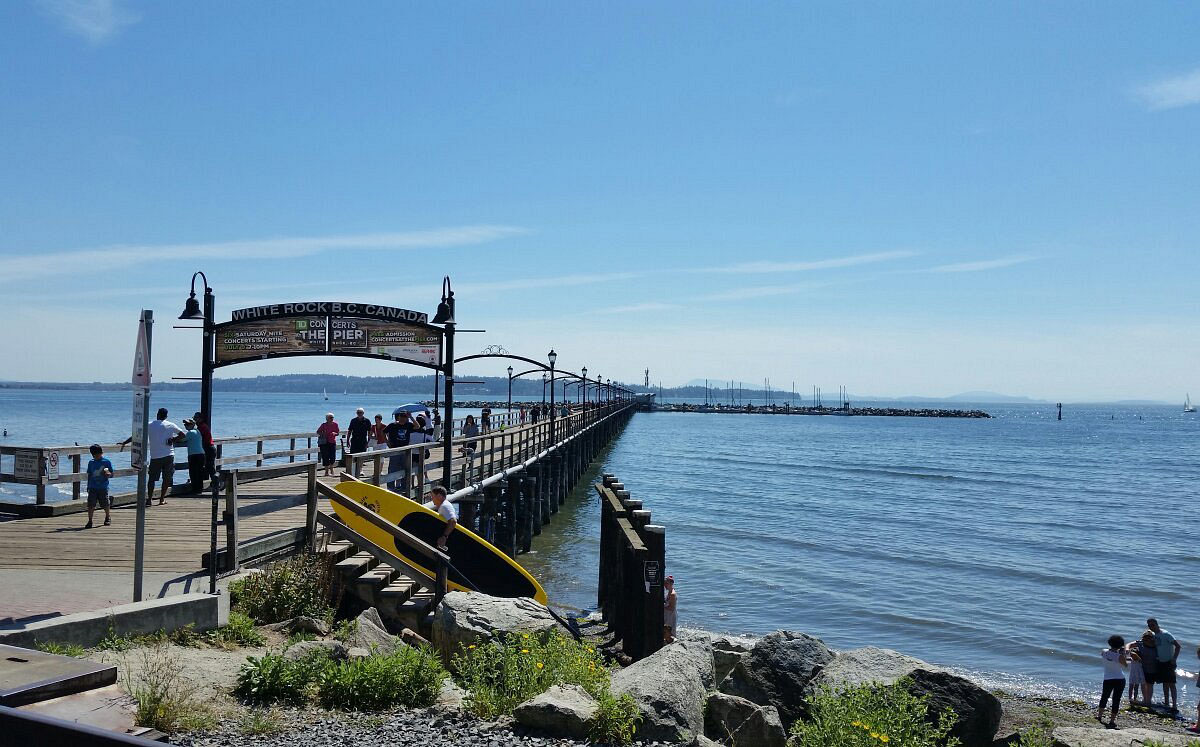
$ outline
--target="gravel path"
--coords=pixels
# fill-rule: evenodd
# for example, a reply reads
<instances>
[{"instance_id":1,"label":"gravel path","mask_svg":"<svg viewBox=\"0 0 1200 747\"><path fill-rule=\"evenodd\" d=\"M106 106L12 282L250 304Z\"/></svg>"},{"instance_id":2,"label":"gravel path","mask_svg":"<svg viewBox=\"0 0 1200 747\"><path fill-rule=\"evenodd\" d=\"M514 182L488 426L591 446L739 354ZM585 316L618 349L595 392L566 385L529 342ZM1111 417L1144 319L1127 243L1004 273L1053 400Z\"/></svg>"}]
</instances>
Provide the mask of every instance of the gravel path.
<instances>
[{"instance_id":1,"label":"gravel path","mask_svg":"<svg viewBox=\"0 0 1200 747\"><path fill-rule=\"evenodd\" d=\"M440 747L560 747L584 745L588 742L532 736L520 728L431 710L399 709L381 714L337 714L319 710L272 710L278 731L264 734L249 734L239 722L225 721L215 731L176 736L174 743L188 747L295 747L317 745L333 747L398 747L436 745ZM668 747L668 743L654 742L649 746Z\"/></svg>"}]
</instances>

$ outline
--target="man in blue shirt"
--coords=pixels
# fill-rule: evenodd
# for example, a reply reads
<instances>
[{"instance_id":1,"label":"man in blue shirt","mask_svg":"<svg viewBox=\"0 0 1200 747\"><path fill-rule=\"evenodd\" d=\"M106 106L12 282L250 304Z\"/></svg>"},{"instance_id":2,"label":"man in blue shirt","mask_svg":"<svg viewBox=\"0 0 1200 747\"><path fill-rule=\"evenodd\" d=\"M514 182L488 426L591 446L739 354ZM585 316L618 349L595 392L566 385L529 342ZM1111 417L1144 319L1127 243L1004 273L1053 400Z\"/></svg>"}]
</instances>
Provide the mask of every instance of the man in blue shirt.
<instances>
[{"instance_id":1,"label":"man in blue shirt","mask_svg":"<svg viewBox=\"0 0 1200 747\"><path fill-rule=\"evenodd\" d=\"M1158 662L1157 663L1158 671L1156 681L1162 684L1163 690L1164 705L1169 709L1173 710L1177 709L1176 663L1181 649L1180 645L1169 632L1161 627L1155 618L1148 618L1147 627L1153 632Z\"/></svg>"},{"instance_id":2,"label":"man in blue shirt","mask_svg":"<svg viewBox=\"0 0 1200 747\"><path fill-rule=\"evenodd\" d=\"M87 505L88 519L85 528L93 528L93 516L96 505L100 504L104 509L105 515L104 525L111 525L111 500L109 494L109 480L113 474L113 466L109 459L104 457L102 447L94 443L89 450L92 456L86 468L87 478L88 501Z\"/></svg>"}]
</instances>

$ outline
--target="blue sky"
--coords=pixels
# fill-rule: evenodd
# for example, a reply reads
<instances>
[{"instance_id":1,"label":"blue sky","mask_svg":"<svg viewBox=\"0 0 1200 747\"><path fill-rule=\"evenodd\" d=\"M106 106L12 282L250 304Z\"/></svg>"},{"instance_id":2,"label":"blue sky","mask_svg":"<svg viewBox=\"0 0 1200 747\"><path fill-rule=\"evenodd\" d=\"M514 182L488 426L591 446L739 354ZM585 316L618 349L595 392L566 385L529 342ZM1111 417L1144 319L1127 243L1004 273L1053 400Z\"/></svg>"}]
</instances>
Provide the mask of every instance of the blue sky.
<instances>
[{"instance_id":1,"label":"blue sky","mask_svg":"<svg viewBox=\"0 0 1200 747\"><path fill-rule=\"evenodd\" d=\"M443 274L453 278L461 326L488 329L458 341L465 353L492 343L537 357L554 346L563 365L636 381L645 367L666 385L708 376L886 395L945 394L978 389L1065 399L1200 396L1197 369L1200 202L1200 6L1184 3L850 3L457 3L453 4L157 3L114 0L43 0L0 4L0 351L0 379L119 380L128 376L137 312L144 306L166 320L178 314L192 271L203 268L218 293L219 319L238 306L296 300L360 300L434 311ZM355 360L293 359L226 368L226 376L309 370L384 375L417 369ZM196 376L196 332L156 329L156 375Z\"/></svg>"}]
</instances>

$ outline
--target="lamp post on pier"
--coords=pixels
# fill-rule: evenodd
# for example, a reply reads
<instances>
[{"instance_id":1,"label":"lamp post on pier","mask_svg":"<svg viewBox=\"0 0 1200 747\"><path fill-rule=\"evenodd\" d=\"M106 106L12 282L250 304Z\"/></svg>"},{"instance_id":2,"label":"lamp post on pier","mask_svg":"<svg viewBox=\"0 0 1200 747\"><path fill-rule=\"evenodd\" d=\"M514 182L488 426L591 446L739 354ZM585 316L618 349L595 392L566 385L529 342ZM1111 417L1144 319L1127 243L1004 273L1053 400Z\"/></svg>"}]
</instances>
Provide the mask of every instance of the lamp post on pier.
<instances>
[{"instance_id":1,"label":"lamp post on pier","mask_svg":"<svg viewBox=\"0 0 1200 747\"><path fill-rule=\"evenodd\" d=\"M582 385L580 391L580 399L583 411L586 412L587 408L587 388L588 384L587 379L587 367L582 367L581 371L583 379Z\"/></svg>"},{"instance_id":2,"label":"lamp post on pier","mask_svg":"<svg viewBox=\"0 0 1200 747\"><path fill-rule=\"evenodd\" d=\"M512 394L513 367L511 365L507 367L508 381L508 401L507 410L509 414L511 414Z\"/></svg>"},{"instance_id":3,"label":"lamp post on pier","mask_svg":"<svg viewBox=\"0 0 1200 747\"><path fill-rule=\"evenodd\" d=\"M212 383L215 315L215 297L205 275L201 270L192 275L190 292L183 313L179 316L179 320L202 320L203 345L201 375L201 392L200 411L211 428L212 420ZM201 311L200 302L196 299L195 282L198 275L202 279L204 294L203 311Z\"/></svg>"},{"instance_id":4,"label":"lamp post on pier","mask_svg":"<svg viewBox=\"0 0 1200 747\"><path fill-rule=\"evenodd\" d=\"M549 377L550 389L550 441L553 445L555 441L555 423L554 390L555 382L554 377L557 354L552 348L547 357L550 365Z\"/></svg>"},{"instance_id":5,"label":"lamp post on pier","mask_svg":"<svg viewBox=\"0 0 1200 747\"><path fill-rule=\"evenodd\" d=\"M453 394L454 334L456 326L454 310L455 304L449 276L444 276L441 299L432 323L444 325L443 373L445 374L443 452L442 479L443 487L450 491L450 481L453 452Z\"/></svg>"}]
</instances>

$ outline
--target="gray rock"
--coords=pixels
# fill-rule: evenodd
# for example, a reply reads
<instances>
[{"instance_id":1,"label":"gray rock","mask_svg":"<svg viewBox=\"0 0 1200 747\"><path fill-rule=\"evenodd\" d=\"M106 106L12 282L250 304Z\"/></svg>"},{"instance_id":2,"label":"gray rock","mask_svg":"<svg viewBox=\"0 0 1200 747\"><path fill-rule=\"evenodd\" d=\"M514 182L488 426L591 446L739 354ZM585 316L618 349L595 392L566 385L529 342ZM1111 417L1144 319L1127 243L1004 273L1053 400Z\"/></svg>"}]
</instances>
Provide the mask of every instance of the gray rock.
<instances>
[{"instance_id":1,"label":"gray rock","mask_svg":"<svg viewBox=\"0 0 1200 747\"><path fill-rule=\"evenodd\" d=\"M964 747L991 747L1002 717L1002 704L994 695L969 680L941 670L916 669L909 676L911 680L910 692L928 697L930 716L935 718L948 709L953 709L958 719L950 734L958 737Z\"/></svg>"},{"instance_id":2,"label":"gray rock","mask_svg":"<svg viewBox=\"0 0 1200 747\"><path fill-rule=\"evenodd\" d=\"M757 641L755 637L723 635L712 638L715 680L718 684L725 678L737 663L747 655Z\"/></svg>"},{"instance_id":3,"label":"gray rock","mask_svg":"<svg viewBox=\"0 0 1200 747\"><path fill-rule=\"evenodd\" d=\"M834 657L833 652L820 640L808 635L791 631L778 631L761 638L746 656L737 662L720 686L721 692L741 697L763 706L775 706L784 725L788 730L795 721L808 715L808 701L814 690L814 683L824 668Z\"/></svg>"},{"instance_id":4,"label":"gray rock","mask_svg":"<svg viewBox=\"0 0 1200 747\"><path fill-rule=\"evenodd\" d=\"M1151 743L1155 740L1170 747L1184 747L1192 737L1173 733L1162 732L1141 728L1128 728L1110 729L1091 727L1058 727L1052 732L1056 747L1128 747L1132 744Z\"/></svg>"},{"instance_id":5,"label":"gray rock","mask_svg":"<svg viewBox=\"0 0 1200 747\"><path fill-rule=\"evenodd\" d=\"M614 673L612 677L612 692L617 695L627 693L633 697L643 718L638 730L638 739L685 742L702 733L704 724L703 706L706 694L714 682L711 644L706 640L684 640L665 646L650 656Z\"/></svg>"},{"instance_id":6,"label":"gray rock","mask_svg":"<svg viewBox=\"0 0 1200 747\"><path fill-rule=\"evenodd\" d=\"M308 632L320 636L324 636L329 634L331 629L329 624L322 620L306 616L301 616L293 619L290 631L294 633L297 632Z\"/></svg>"},{"instance_id":7,"label":"gray rock","mask_svg":"<svg viewBox=\"0 0 1200 747\"><path fill-rule=\"evenodd\" d=\"M372 654L368 649L362 647L354 646L347 649L346 657L349 659L366 658Z\"/></svg>"},{"instance_id":8,"label":"gray rock","mask_svg":"<svg viewBox=\"0 0 1200 747\"><path fill-rule=\"evenodd\" d=\"M570 738L585 738L588 734L588 722L597 710L597 702L582 688L576 685L555 685L545 692L517 706L513 714L517 722L527 727L541 731L551 736Z\"/></svg>"},{"instance_id":9,"label":"gray rock","mask_svg":"<svg viewBox=\"0 0 1200 747\"><path fill-rule=\"evenodd\" d=\"M817 678L816 684L835 688L873 683L889 685L905 677L912 679L910 690L915 694L929 696L930 714L936 719L946 708L953 708L958 720L952 733L960 739L965 747L991 746L1002 715L1002 707L999 700L982 688L969 681L913 657L888 649L865 647L838 653Z\"/></svg>"},{"instance_id":10,"label":"gray rock","mask_svg":"<svg viewBox=\"0 0 1200 747\"><path fill-rule=\"evenodd\" d=\"M459 652L460 647L493 641L498 635L527 632L543 637L560 626L545 606L529 598L499 598L477 593L453 591L446 595L434 616L432 635L434 645L446 659Z\"/></svg>"},{"instance_id":11,"label":"gray rock","mask_svg":"<svg viewBox=\"0 0 1200 747\"><path fill-rule=\"evenodd\" d=\"M376 609L372 607L366 610L356 619L357 629L345 642L348 647L354 647L363 648L373 652L386 654L394 651L404 645L399 638L388 633L382 622Z\"/></svg>"},{"instance_id":12,"label":"gray rock","mask_svg":"<svg viewBox=\"0 0 1200 747\"><path fill-rule=\"evenodd\" d=\"M688 747L722 747L721 743L715 741L703 735L697 735L692 741L688 743Z\"/></svg>"},{"instance_id":13,"label":"gray rock","mask_svg":"<svg viewBox=\"0 0 1200 747\"><path fill-rule=\"evenodd\" d=\"M465 710L465 702L468 692L458 686L448 677L443 683L433 707L444 710L453 711L461 711Z\"/></svg>"},{"instance_id":14,"label":"gray rock","mask_svg":"<svg viewBox=\"0 0 1200 747\"><path fill-rule=\"evenodd\" d=\"M341 642L326 640L313 640L311 641L300 641L287 648L284 654L285 658L291 660L299 660L319 652L326 654L333 659L345 659L348 653L346 647Z\"/></svg>"},{"instance_id":15,"label":"gray rock","mask_svg":"<svg viewBox=\"0 0 1200 747\"><path fill-rule=\"evenodd\" d=\"M771 706L759 706L746 699L722 693L713 693L708 698L705 710L705 734L714 739L736 745L755 745L763 747L786 747L787 736L776 709Z\"/></svg>"}]
</instances>

